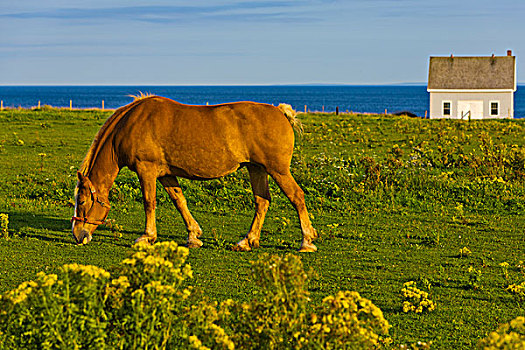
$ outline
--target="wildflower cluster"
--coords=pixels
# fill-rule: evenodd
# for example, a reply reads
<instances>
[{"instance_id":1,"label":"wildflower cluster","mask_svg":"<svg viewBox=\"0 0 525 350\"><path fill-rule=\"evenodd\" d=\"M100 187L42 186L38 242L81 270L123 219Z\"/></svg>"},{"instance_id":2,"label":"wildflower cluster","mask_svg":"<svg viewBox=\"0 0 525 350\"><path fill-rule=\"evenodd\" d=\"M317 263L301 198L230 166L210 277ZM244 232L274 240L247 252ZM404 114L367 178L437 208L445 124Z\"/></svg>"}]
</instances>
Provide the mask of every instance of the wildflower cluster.
<instances>
[{"instance_id":1,"label":"wildflower cluster","mask_svg":"<svg viewBox=\"0 0 525 350\"><path fill-rule=\"evenodd\" d=\"M467 269L468 275L468 283L469 287L475 290L483 289L481 288L483 287L481 283L482 277L482 271L473 267L474 266L469 266L468 271Z\"/></svg>"},{"instance_id":2,"label":"wildflower cluster","mask_svg":"<svg viewBox=\"0 0 525 350\"><path fill-rule=\"evenodd\" d=\"M19 348L28 349L78 347L79 344L97 344L103 342L108 322L108 314L104 308L103 295L100 291L101 287L106 281L106 274L100 274L98 270L92 270L88 266L86 270L71 266L63 269L58 275L39 272L34 280L22 283L18 288L0 296L0 348L10 349Z\"/></svg>"},{"instance_id":3,"label":"wildflower cluster","mask_svg":"<svg viewBox=\"0 0 525 350\"><path fill-rule=\"evenodd\" d=\"M324 299L321 304L310 317L310 323L307 334L308 343L315 344L321 348L340 349L345 343L358 344L360 347L368 349L377 347L383 344L388 344L392 341L387 336L389 328L389 324L384 317L382 311L369 300L362 297L358 292L340 291L334 296L329 296ZM340 341L345 338L344 342Z\"/></svg>"},{"instance_id":4,"label":"wildflower cluster","mask_svg":"<svg viewBox=\"0 0 525 350\"><path fill-rule=\"evenodd\" d=\"M219 307L220 322L234 331L232 337L238 349L258 349L263 343L267 348L280 349L343 349L347 348L356 349L378 348L390 342L388 335L389 325L382 313L371 301L360 296L358 292L340 291L334 296L327 296L320 305L310 306L309 294L306 288L309 276L303 270L301 260L292 254L284 257L264 256L253 264L253 275L259 288L254 299L246 303L237 303L231 300L224 301Z\"/></svg>"},{"instance_id":5,"label":"wildflower cluster","mask_svg":"<svg viewBox=\"0 0 525 350\"><path fill-rule=\"evenodd\" d=\"M520 299L525 299L525 282L523 282L519 284L512 284L507 287L506 290L515 295Z\"/></svg>"},{"instance_id":6,"label":"wildflower cluster","mask_svg":"<svg viewBox=\"0 0 525 350\"><path fill-rule=\"evenodd\" d=\"M102 277L106 279L110 277L109 273L103 269L92 265L80 265L75 263L73 264L67 264L62 267L63 273L70 274L82 276L86 276L90 278L97 279L100 277Z\"/></svg>"},{"instance_id":7,"label":"wildflower cluster","mask_svg":"<svg viewBox=\"0 0 525 350\"><path fill-rule=\"evenodd\" d=\"M221 324L230 326L233 331L233 338L238 347L245 349L257 348L261 344L268 344L268 348L288 348L302 340L299 335L304 336L304 327L306 320L306 307L309 300L309 294L306 288L308 276L303 270L301 260L292 254L284 257L274 256L269 256L265 254L258 261L252 262L252 276L258 287L255 298L251 301L246 303L237 303L233 301L227 301L221 304L220 309Z\"/></svg>"},{"instance_id":8,"label":"wildflower cluster","mask_svg":"<svg viewBox=\"0 0 525 350\"><path fill-rule=\"evenodd\" d=\"M492 332L484 339L479 344L481 349L490 350L522 349L525 348L525 317L520 316L500 326L496 331Z\"/></svg>"},{"instance_id":9,"label":"wildflower cluster","mask_svg":"<svg viewBox=\"0 0 525 350\"><path fill-rule=\"evenodd\" d=\"M429 312L435 310L436 304L430 299L428 293L417 288L417 283L414 281L411 281L404 283L401 293L404 298L403 305L403 313L411 312L422 313L424 310Z\"/></svg>"},{"instance_id":10,"label":"wildflower cluster","mask_svg":"<svg viewBox=\"0 0 525 350\"><path fill-rule=\"evenodd\" d=\"M3 237L7 239L9 237L8 234L9 216L8 214L0 213L0 232Z\"/></svg>"},{"instance_id":11,"label":"wildflower cluster","mask_svg":"<svg viewBox=\"0 0 525 350\"><path fill-rule=\"evenodd\" d=\"M211 349L258 349L262 347L277 349L362 349L379 348L391 342L388 336L389 325L380 309L356 292L342 291L333 296L327 296L320 305L311 305L307 285L309 274L304 272L300 258L293 255L282 257L265 255L252 264L252 274L258 288L255 298L249 302L239 302L229 299L219 304L199 295L187 282L192 276L191 266L185 262L189 250L170 241L151 246L143 243L135 244L133 254L113 270L113 274L96 266L73 264L64 265L57 274L38 273L35 280L22 283L18 288L0 296L0 349L23 348L27 349L76 348L116 349L129 348L184 348L204 350Z\"/></svg>"},{"instance_id":12,"label":"wildflower cluster","mask_svg":"<svg viewBox=\"0 0 525 350\"><path fill-rule=\"evenodd\" d=\"M459 256L462 257L466 257L471 255L472 254L471 250L467 247L464 247L459 250Z\"/></svg>"}]
</instances>

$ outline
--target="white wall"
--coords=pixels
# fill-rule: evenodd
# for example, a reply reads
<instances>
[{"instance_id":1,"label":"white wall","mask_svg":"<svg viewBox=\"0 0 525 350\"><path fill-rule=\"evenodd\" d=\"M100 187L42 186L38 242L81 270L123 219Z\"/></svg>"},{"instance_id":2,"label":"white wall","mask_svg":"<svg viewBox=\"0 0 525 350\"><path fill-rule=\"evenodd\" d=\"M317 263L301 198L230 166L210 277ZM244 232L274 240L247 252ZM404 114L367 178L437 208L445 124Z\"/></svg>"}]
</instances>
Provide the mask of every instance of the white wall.
<instances>
[{"instance_id":1,"label":"white wall","mask_svg":"<svg viewBox=\"0 0 525 350\"><path fill-rule=\"evenodd\" d=\"M483 118L513 118L514 114L513 105L513 92L430 92L430 101L429 118L445 118L442 114L443 108L443 101L451 102L451 114L448 118L456 119L461 118L460 112L458 110L458 101L483 101ZM494 102L499 100L499 117L490 116L490 102Z\"/></svg>"}]
</instances>

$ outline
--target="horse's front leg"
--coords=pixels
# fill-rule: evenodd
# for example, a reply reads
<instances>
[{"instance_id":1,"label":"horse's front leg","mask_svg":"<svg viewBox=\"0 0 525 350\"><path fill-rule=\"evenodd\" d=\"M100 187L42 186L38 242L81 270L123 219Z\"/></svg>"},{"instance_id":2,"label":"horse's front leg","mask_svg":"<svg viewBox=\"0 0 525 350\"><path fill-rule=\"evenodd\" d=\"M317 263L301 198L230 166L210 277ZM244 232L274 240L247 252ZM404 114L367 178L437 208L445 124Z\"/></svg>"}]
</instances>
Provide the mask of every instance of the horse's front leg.
<instances>
[{"instance_id":1,"label":"horse's front leg","mask_svg":"<svg viewBox=\"0 0 525 350\"><path fill-rule=\"evenodd\" d=\"M203 242L198 238L202 235L202 230L197 222L191 214L187 206L187 202L183 194L179 183L176 177L170 177L168 176L159 178L159 180L164 187L177 209L182 216L188 232L187 246L190 248L197 248L202 246Z\"/></svg>"},{"instance_id":2,"label":"horse's front leg","mask_svg":"<svg viewBox=\"0 0 525 350\"><path fill-rule=\"evenodd\" d=\"M135 243L143 241L151 244L155 242L157 235L155 214L156 202L156 174L155 167L151 166L144 166L141 172L139 169L137 172L141 186L143 197L145 213L145 234L136 239Z\"/></svg>"}]
</instances>

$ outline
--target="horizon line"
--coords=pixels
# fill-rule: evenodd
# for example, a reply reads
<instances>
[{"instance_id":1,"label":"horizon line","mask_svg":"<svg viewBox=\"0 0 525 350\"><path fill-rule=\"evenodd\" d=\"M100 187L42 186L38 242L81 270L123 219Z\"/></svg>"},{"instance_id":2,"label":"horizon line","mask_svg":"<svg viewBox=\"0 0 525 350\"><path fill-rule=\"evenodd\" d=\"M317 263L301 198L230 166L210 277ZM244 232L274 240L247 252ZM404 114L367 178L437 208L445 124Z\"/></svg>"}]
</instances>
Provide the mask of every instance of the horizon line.
<instances>
[{"instance_id":1,"label":"horizon line","mask_svg":"<svg viewBox=\"0 0 525 350\"><path fill-rule=\"evenodd\" d=\"M229 83L219 84L215 83L203 84L163 84L141 83L136 83L132 84L130 83L98 84L94 83L78 84L61 83L55 84L47 84L49 83L41 84L4 84L0 83L0 87L24 87L22 86L31 87L55 87L59 86L70 87L81 87L85 86L100 87L131 86L131 87L138 86L145 86L160 87L164 86L168 87L173 86L196 87L206 87L215 86L219 87L236 86L255 86L253 87L262 86L397 86L402 85L427 86L427 82L403 82L401 83L259 83L250 84L234 83Z\"/></svg>"},{"instance_id":2,"label":"horizon line","mask_svg":"<svg viewBox=\"0 0 525 350\"><path fill-rule=\"evenodd\" d=\"M353 87L380 86L426 86L429 84L425 82L403 82L401 83L279 83L257 84L177 84L150 84L146 83L140 84L62 84L0 84L0 87L277 87L281 86L286 87L303 86L307 87L324 86L328 87L343 86ZM521 86L525 85L525 81L523 82L517 82L517 86Z\"/></svg>"}]
</instances>

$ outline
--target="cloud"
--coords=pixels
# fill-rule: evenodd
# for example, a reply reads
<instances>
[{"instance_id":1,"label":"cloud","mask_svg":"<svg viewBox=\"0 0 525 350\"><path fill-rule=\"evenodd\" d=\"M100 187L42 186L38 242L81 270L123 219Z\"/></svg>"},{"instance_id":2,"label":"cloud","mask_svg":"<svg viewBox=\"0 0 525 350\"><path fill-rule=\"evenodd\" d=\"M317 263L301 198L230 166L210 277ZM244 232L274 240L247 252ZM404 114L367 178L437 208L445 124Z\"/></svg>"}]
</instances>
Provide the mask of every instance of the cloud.
<instances>
[{"instance_id":1,"label":"cloud","mask_svg":"<svg viewBox=\"0 0 525 350\"><path fill-rule=\"evenodd\" d=\"M299 10L296 2L288 1L256 1L254 2L236 2L218 5L206 6L132 6L89 8L63 8L35 11L22 11L0 14L0 18L29 19L78 20L85 22L102 21L117 21L126 20L156 23L184 23L196 21L241 21L246 22L259 21L298 21L311 20L315 17L306 15L306 12Z\"/></svg>"}]
</instances>

